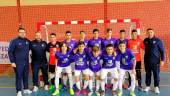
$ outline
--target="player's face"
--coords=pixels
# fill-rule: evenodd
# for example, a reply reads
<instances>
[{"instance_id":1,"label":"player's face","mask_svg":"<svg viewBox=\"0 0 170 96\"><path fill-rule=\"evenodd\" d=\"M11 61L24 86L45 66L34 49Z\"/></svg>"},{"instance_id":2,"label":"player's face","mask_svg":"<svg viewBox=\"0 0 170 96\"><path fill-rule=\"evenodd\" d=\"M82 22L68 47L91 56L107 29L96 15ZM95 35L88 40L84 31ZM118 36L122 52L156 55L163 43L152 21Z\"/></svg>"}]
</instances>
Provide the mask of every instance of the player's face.
<instances>
[{"instance_id":1,"label":"player's face","mask_svg":"<svg viewBox=\"0 0 170 96\"><path fill-rule=\"evenodd\" d=\"M78 46L78 50L82 52L84 51L85 45L83 44Z\"/></svg>"},{"instance_id":2,"label":"player's face","mask_svg":"<svg viewBox=\"0 0 170 96\"><path fill-rule=\"evenodd\" d=\"M35 39L37 40L41 40L42 38L42 36L40 32L36 32L38 33L35 33Z\"/></svg>"},{"instance_id":3,"label":"player's face","mask_svg":"<svg viewBox=\"0 0 170 96\"><path fill-rule=\"evenodd\" d=\"M136 39L137 37L137 32L133 32L131 36L132 36L132 39Z\"/></svg>"},{"instance_id":4,"label":"player's face","mask_svg":"<svg viewBox=\"0 0 170 96\"><path fill-rule=\"evenodd\" d=\"M149 30L148 29L147 34L149 38L153 38L154 36L154 31L153 30Z\"/></svg>"},{"instance_id":5,"label":"player's face","mask_svg":"<svg viewBox=\"0 0 170 96\"><path fill-rule=\"evenodd\" d=\"M66 39L69 40L72 38L72 34L71 33L67 33L66 35Z\"/></svg>"},{"instance_id":6,"label":"player's face","mask_svg":"<svg viewBox=\"0 0 170 96\"><path fill-rule=\"evenodd\" d=\"M112 35L112 31L111 30L107 32L107 37L111 37Z\"/></svg>"},{"instance_id":7,"label":"player's face","mask_svg":"<svg viewBox=\"0 0 170 96\"><path fill-rule=\"evenodd\" d=\"M92 34L95 36L92 37L97 38L99 37L99 33L100 32L96 31Z\"/></svg>"},{"instance_id":8,"label":"player's face","mask_svg":"<svg viewBox=\"0 0 170 96\"><path fill-rule=\"evenodd\" d=\"M26 31L24 30L19 30L19 37L24 38L26 37Z\"/></svg>"},{"instance_id":9,"label":"player's face","mask_svg":"<svg viewBox=\"0 0 170 96\"><path fill-rule=\"evenodd\" d=\"M50 38L51 43L52 42L56 42L56 36L55 35L51 35Z\"/></svg>"},{"instance_id":10,"label":"player's face","mask_svg":"<svg viewBox=\"0 0 170 96\"><path fill-rule=\"evenodd\" d=\"M124 39L126 34L124 33L126 32L121 32L120 34L120 38Z\"/></svg>"},{"instance_id":11,"label":"player's face","mask_svg":"<svg viewBox=\"0 0 170 96\"><path fill-rule=\"evenodd\" d=\"M80 33L80 38L84 39L85 37L85 33L83 32Z\"/></svg>"},{"instance_id":12,"label":"player's face","mask_svg":"<svg viewBox=\"0 0 170 96\"><path fill-rule=\"evenodd\" d=\"M123 54L125 52L126 48L126 44L121 44L119 45L119 49Z\"/></svg>"},{"instance_id":13,"label":"player's face","mask_svg":"<svg viewBox=\"0 0 170 96\"><path fill-rule=\"evenodd\" d=\"M65 44L63 44L61 48L62 52L66 52L67 50L67 45Z\"/></svg>"},{"instance_id":14,"label":"player's face","mask_svg":"<svg viewBox=\"0 0 170 96\"><path fill-rule=\"evenodd\" d=\"M112 47L108 47L107 46L106 51L108 55L112 55L114 51L114 48Z\"/></svg>"},{"instance_id":15,"label":"player's face","mask_svg":"<svg viewBox=\"0 0 170 96\"><path fill-rule=\"evenodd\" d=\"M100 51L95 51L97 52L92 51L94 57L97 57L100 53Z\"/></svg>"}]
</instances>

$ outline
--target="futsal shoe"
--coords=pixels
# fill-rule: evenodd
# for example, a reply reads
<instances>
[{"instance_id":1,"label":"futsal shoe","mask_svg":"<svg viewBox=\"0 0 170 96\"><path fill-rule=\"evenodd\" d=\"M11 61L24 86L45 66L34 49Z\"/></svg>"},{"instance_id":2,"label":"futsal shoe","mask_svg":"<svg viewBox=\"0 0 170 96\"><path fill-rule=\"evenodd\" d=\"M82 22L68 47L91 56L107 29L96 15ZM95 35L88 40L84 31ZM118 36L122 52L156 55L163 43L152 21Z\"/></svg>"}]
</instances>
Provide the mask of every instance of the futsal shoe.
<instances>
[{"instance_id":1,"label":"futsal shoe","mask_svg":"<svg viewBox=\"0 0 170 96\"><path fill-rule=\"evenodd\" d=\"M33 87L33 92L37 92L38 91L38 87L36 86Z\"/></svg>"},{"instance_id":2,"label":"futsal shoe","mask_svg":"<svg viewBox=\"0 0 170 96\"><path fill-rule=\"evenodd\" d=\"M80 96L81 92L82 91L78 90L76 92L76 96Z\"/></svg>"},{"instance_id":3,"label":"futsal shoe","mask_svg":"<svg viewBox=\"0 0 170 96\"><path fill-rule=\"evenodd\" d=\"M118 94L118 96L122 96L123 95L122 91L119 91Z\"/></svg>"},{"instance_id":4,"label":"futsal shoe","mask_svg":"<svg viewBox=\"0 0 170 96\"><path fill-rule=\"evenodd\" d=\"M143 90L146 92L148 92L150 89L150 87L148 86Z\"/></svg>"},{"instance_id":5,"label":"futsal shoe","mask_svg":"<svg viewBox=\"0 0 170 96\"><path fill-rule=\"evenodd\" d=\"M160 92L158 87L154 87L156 88L154 89L156 94L159 94Z\"/></svg>"},{"instance_id":6,"label":"futsal shoe","mask_svg":"<svg viewBox=\"0 0 170 96\"><path fill-rule=\"evenodd\" d=\"M26 89L22 92L24 92L24 94L31 94L33 92L28 89Z\"/></svg>"},{"instance_id":7,"label":"futsal shoe","mask_svg":"<svg viewBox=\"0 0 170 96\"><path fill-rule=\"evenodd\" d=\"M88 91L84 89L82 91L81 89L81 93L84 95L87 95L88 93Z\"/></svg>"},{"instance_id":8,"label":"futsal shoe","mask_svg":"<svg viewBox=\"0 0 170 96\"><path fill-rule=\"evenodd\" d=\"M131 91L130 94L130 96L136 96L134 91Z\"/></svg>"},{"instance_id":9,"label":"futsal shoe","mask_svg":"<svg viewBox=\"0 0 170 96\"><path fill-rule=\"evenodd\" d=\"M59 95L59 90L57 88L52 95L53 96Z\"/></svg>"},{"instance_id":10,"label":"futsal shoe","mask_svg":"<svg viewBox=\"0 0 170 96\"><path fill-rule=\"evenodd\" d=\"M71 87L69 90L71 96L74 96L74 91Z\"/></svg>"},{"instance_id":11,"label":"futsal shoe","mask_svg":"<svg viewBox=\"0 0 170 96\"><path fill-rule=\"evenodd\" d=\"M100 96L100 93L97 91L95 92L96 96Z\"/></svg>"},{"instance_id":12,"label":"futsal shoe","mask_svg":"<svg viewBox=\"0 0 170 96\"><path fill-rule=\"evenodd\" d=\"M47 90L51 91L55 89L55 86L54 85L50 85L49 89Z\"/></svg>"},{"instance_id":13,"label":"futsal shoe","mask_svg":"<svg viewBox=\"0 0 170 96\"><path fill-rule=\"evenodd\" d=\"M88 96L92 96L93 95L93 91L90 91L88 94Z\"/></svg>"},{"instance_id":14,"label":"futsal shoe","mask_svg":"<svg viewBox=\"0 0 170 96\"><path fill-rule=\"evenodd\" d=\"M17 94L17 96L22 96L22 92L20 91L18 91Z\"/></svg>"}]
</instances>

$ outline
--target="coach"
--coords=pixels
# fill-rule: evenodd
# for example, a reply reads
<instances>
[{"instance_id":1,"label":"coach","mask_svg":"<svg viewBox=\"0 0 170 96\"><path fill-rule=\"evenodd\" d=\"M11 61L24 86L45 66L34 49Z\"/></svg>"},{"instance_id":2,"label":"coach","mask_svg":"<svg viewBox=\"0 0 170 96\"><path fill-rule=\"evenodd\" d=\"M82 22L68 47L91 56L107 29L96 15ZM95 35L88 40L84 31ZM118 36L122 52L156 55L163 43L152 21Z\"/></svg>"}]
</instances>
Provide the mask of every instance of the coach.
<instances>
[{"instance_id":1,"label":"coach","mask_svg":"<svg viewBox=\"0 0 170 96\"><path fill-rule=\"evenodd\" d=\"M163 66L164 64L164 49L163 44L161 40L159 38L155 37L155 33L153 29L149 28L148 30L147 28L147 33L148 37L144 39L145 50L144 59L145 69L146 73L146 77L145 84L146 82L146 87L144 91L148 92L150 89L151 79L151 75L153 71L154 82L155 92L156 93L160 93L159 90L160 73L160 65Z\"/></svg>"}]
</instances>

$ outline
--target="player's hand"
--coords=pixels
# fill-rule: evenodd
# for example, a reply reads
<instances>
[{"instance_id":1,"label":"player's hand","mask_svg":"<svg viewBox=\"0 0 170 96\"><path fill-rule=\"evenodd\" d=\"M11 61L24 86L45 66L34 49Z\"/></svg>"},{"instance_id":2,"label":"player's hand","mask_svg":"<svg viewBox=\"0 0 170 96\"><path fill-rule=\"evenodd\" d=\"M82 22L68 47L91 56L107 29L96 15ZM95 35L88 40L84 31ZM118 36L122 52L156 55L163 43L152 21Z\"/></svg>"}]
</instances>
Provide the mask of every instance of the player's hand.
<instances>
[{"instance_id":1,"label":"player's hand","mask_svg":"<svg viewBox=\"0 0 170 96\"><path fill-rule=\"evenodd\" d=\"M11 64L12 67L16 67L16 64L14 63Z\"/></svg>"},{"instance_id":2,"label":"player's hand","mask_svg":"<svg viewBox=\"0 0 170 96\"><path fill-rule=\"evenodd\" d=\"M160 61L161 68L162 67L164 66L164 61Z\"/></svg>"}]
</instances>

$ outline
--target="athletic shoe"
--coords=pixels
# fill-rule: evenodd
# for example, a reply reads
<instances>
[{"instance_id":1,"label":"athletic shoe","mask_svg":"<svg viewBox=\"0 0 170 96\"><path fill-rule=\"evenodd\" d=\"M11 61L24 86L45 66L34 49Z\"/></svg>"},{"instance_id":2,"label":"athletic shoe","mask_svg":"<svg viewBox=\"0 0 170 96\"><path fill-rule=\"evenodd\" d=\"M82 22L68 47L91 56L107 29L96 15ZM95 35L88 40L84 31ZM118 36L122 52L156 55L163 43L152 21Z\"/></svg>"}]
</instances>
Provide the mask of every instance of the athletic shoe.
<instances>
[{"instance_id":1,"label":"athletic shoe","mask_svg":"<svg viewBox=\"0 0 170 96\"><path fill-rule=\"evenodd\" d=\"M143 90L146 92L148 92L150 89L150 87L148 86Z\"/></svg>"},{"instance_id":2,"label":"athletic shoe","mask_svg":"<svg viewBox=\"0 0 170 96\"><path fill-rule=\"evenodd\" d=\"M22 92L20 91L18 91L17 94L17 96L22 96Z\"/></svg>"},{"instance_id":3,"label":"athletic shoe","mask_svg":"<svg viewBox=\"0 0 170 96\"><path fill-rule=\"evenodd\" d=\"M52 95L53 96L59 95L59 90L57 88Z\"/></svg>"},{"instance_id":4,"label":"athletic shoe","mask_svg":"<svg viewBox=\"0 0 170 96\"><path fill-rule=\"evenodd\" d=\"M31 94L33 92L28 89L26 89L22 92L24 92L24 94Z\"/></svg>"},{"instance_id":5,"label":"athletic shoe","mask_svg":"<svg viewBox=\"0 0 170 96\"><path fill-rule=\"evenodd\" d=\"M45 91L49 90L48 89L48 85L45 85L44 88Z\"/></svg>"},{"instance_id":6,"label":"athletic shoe","mask_svg":"<svg viewBox=\"0 0 170 96\"><path fill-rule=\"evenodd\" d=\"M95 92L96 96L100 96L100 93L97 91Z\"/></svg>"},{"instance_id":7,"label":"athletic shoe","mask_svg":"<svg viewBox=\"0 0 170 96\"><path fill-rule=\"evenodd\" d=\"M93 91L90 91L88 94L88 96L92 96L93 95Z\"/></svg>"},{"instance_id":8,"label":"athletic shoe","mask_svg":"<svg viewBox=\"0 0 170 96\"><path fill-rule=\"evenodd\" d=\"M119 91L118 94L118 96L122 96L123 95L122 91Z\"/></svg>"},{"instance_id":9,"label":"athletic shoe","mask_svg":"<svg viewBox=\"0 0 170 96\"><path fill-rule=\"evenodd\" d=\"M82 91L78 90L76 92L76 96L80 96L81 92Z\"/></svg>"},{"instance_id":10,"label":"athletic shoe","mask_svg":"<svg viewBox=\"0 0 170 96\"><path fill-rule=\"evenodd\" d=\"M160 92L158 87L155 87L155 93L157 94L161 93Z\"/></svg>"},{"instance_id":11,"label":"athletic shoe","mask_svg":"<svg viewBox=\"0 0 170 96\"><path fill-rule=\"evenodd\" d=\"M85 95L89 94L88 93L87 90L83 89L82 91L81 89L81 93Z\"/></svg>"},{"instance_id":12,"label":"athletic shoe","mask_svg":"<svg viewBox=\"0 0 170 96\"><path fill-rule=\"evenodd\" d=\"M134 94L136 93L131 91L130 94L130 96L137 96Z\"/></svg>"},{"instance_id":13,"label":"athletic shoe","mask_svg":"<svg viewBox=\"0 0 170 96\"><path fill-rule=\"evenodd\" d=\"M74 91L71 87L69 91L70 93L70 95L74 95Z\"/></svg>"},{"instance_id":14,"label":"athletic shoe","mask_svg":"<svg viewBox=\"0 0 170 96\"><path fill-rule=\"evenodd\" d=\"M55 86L54 85L50 85L49 89L48 90L50 91L55 89Z\"/></svg>"},{"instance_id":15,"label":"athletic shoe","mask_svg":"<svg viewBox=\"0 0 170 96\"><path fill-rule=\"evenodd\" d=\"M38 87L36 86L33 87L33 92L37 92L38 91Z\"/></svg>"}]
</instances>

